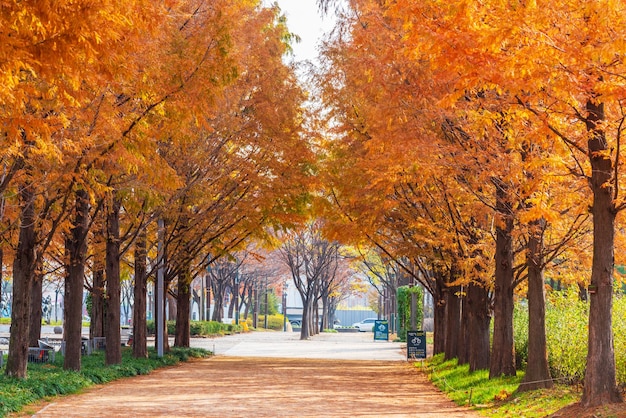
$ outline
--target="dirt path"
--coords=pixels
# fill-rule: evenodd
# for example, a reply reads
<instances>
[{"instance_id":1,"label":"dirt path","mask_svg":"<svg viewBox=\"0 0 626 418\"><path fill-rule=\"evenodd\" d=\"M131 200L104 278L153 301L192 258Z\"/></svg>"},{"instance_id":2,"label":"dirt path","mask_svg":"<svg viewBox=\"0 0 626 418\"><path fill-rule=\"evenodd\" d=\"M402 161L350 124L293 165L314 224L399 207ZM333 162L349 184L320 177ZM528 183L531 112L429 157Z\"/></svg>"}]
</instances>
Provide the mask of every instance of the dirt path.
<instances>
[{"instance_id":1,"label":"dirt path","mask_svg":"<svg viewBox=\"0 0 626 418\"><path fill-rule=\"evenodd\" d=\"M414 417L418 416L439 417L477 417L475 413L459 407L449 401L428 382L425 376L406 362L386 361L358 361L314 359L235 357L218 356L207 360L197 360L174 367L155 371L149 375L126 379L94 388L83 394L54 399L52 403L41 406L35 417L221 417Z\"/></svg>"}]
</instances>

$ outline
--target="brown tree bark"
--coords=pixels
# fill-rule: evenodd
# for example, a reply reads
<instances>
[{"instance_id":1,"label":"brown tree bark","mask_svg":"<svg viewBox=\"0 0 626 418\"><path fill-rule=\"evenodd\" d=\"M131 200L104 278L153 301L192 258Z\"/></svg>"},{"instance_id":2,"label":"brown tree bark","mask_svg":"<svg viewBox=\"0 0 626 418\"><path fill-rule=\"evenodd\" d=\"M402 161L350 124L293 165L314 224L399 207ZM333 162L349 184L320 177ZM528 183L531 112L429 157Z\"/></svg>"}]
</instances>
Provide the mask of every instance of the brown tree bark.
<instances>
[{"instance_id":1,"label":"brown tree bark","mask_svg":"<svg viewBox=\"0 0 626 418\"><path fill-rule=\"evenodd\" d=\"M105 275L104 268L99 262L97 266L94 262L94 269L92 273L93 282L91 295L92 301L90 329L90 338L99 337L104 337L105 307Z\"/></svg>"},{"instance_id":2,"label":"brown tree bark","mask_svg":"<svg viewBox=\"0 0 626 418\"><path fill-rule=\"evenodd\" d=\"M42 308L43 274L38 270L34 275L34 281L31 290L31 307L30 320L31 322L29 332L29 347L38 347L38 342L41 336Z\"/></svg>"},{"instance_id":3,"label":"brown tree bark","mask_svg":"<svg viewBox=\"0 0 626 418\"><path fill-rule=\"evenodd\" d=\"M167 292L166 295L167 306L167 310L163 312L167 312L166 319L169 320L174 320L177 316L177 306L176 299L171 292ZM171 282L168 282L167 287L169 289L171 289Z\"/></svg>"},{"instance_id":4,"label":"brown tree bark","mask_svg":"<svg viewBox=\"0 0 626 418\"><path fill-rule=\"evenodd\" d=\"M214 295L214 307L211 318L214 321L221 322L224 315L224 303L223 305L225 288L220 281L216 280L211 280L210 284L212 291Z\"/></svg>"},{"instance_id":5,"label":"brown tree bark","mask_svg":"<svg viewBox=\"0 0 626 418\"><path fill-rule=\"evenodd\" d=\"M313 309L313 304L308 295L305 294L305 296L303 299L303 311L301 327L300 338L302 340L308 339L315 334L314 330L313 319L314 314Z\"/></svg>"},{"instance_id":6,"label":"brown tree bark","mask_svg":"<svg viewBox=\"0 0 626 418\"><path fill-rule=\"evenodd\" d=\"M24 184L19 187L20 203L20 226L18 243L13 262L13 299L11 317L11 327L8 358L5 371L6 375L18 378L27 378L27 362L30 319L30 293L33 281L36 259L35 248L36 244L35 233L35 224L34 195L30 184Z\"/></svg>"},{"instance_id":7,"label":"brown tree bark","mask_svg":"<svg viewBox=\"0 0 626 418\"><path fill-rule=\"evenodd\" d=\"M527 249L528 289L527 294L529 314L528 335L528 362L524 378L518 389L520 392L544 388L554 387L548 363L547 351L545 315L545 290L543 270L543 232L545 225L545 220L539 220L532 223Z\"/></svg>"},{"instance_id":8,"label":"brown tree bark","mask_svg":"<svg viewBox=\"0 0 626 418\"><path fill-rule=\"evenodd\" d=\"M494 298L494 323L493 342L490 363L490 378L505 376L512 376L516 375L513 333L513 309L514 305L513 298L513 257L512 244L513 218L509 200L509 191L507 185L498 179L493 179L496 187L496 208L498 217L496 229L495 279Z\"/></svg>"},{"instance_id":9,"label":"brown tree bark","mask_svg":"<svg viewBox=\"0 0 626 418\"><path fill-rule=\"evenodd\" d=\"M135 273L134 282L134 294L133 317L132 330L133 328L133 356L136 358L148 358L147 343L147 327L146 323L147 293L147 239L145 228L141 230L136 239L134 259L135 263L134 269Z\"/></svg>"},{"instance_id":10,"label":"brown tree bark","mask_svg":"<svg viewBox=\"0 0 626 418\"><path fill-rule=\"evenodd\" d=\"M104 246L106 230L99 220L97 224L98 233L94 233L93 245L95 252L92 270L92 278L91 301L92 303L90 315L91 319L90 326L90 338L99 337L104 337L105 311L105 265L104 261L106 256L101 252Z\"/></svg>"},{"instance_id":11,"label":"brown tree bark","mask_svg":"<svg viewBox=\"0 0 626 418\"><path fill-rule=\"evenodd\" d=\"M170 292L171 282L170 280L164 280L164 294L165 296L163 301L164 305L163 310L164 315L163 322L163 344L164 352L169 352L170 350L169 340L168 321L171 318L175 318L176 311L175 308L175 301Z\"/></svg>"},{"instance_id":12,"label":"brown tree bark","mask_svg":"<svg viewBox=\"0 0 626 418\"><path fill-rule=\"evenodd\" d=\"M107 297L105 331L106 342L105 359L105 364L109 365L121 363L120 308L121 299L120 294L121 290L120 275L120 233L119 218L121 206L121 200L114 194L107 215L106 254L105 270L106 274L106 293Z\"/></svg>"},{"instance_id":13,"label":"brown tree bark","mask_svg":"<svg viewBox=\"0 0 626 418\"><path fill-rule=\"evenodd\" d=\"M468 322L469 330L468 335L469 367L470 372L481 370L489 369L490 363L490 328L491 318L489 304L490 304L489 291L479 283L470 283L467 289L466 304L467 308L466 313L469 319Z\"/></svg>"},{"instance_id":14,"label":"brown tree bark","mask_svg":"<svg viewBox=\"0 0 626 418\"><path fill-rule=\"evenodd\" d=\"M69 235L66 239L66 249L69 259L66 268L65 297L64 337L65 343L64 370L81 371L82 325L82 316L84 276L87 248L87 241L89 206L89 197L87 192L79 189L76 194L74 221Z\"/></svg>"},{"instance_id":15,"label":"brown tree bark","mask_svg":"<svg viewBox=\"0 0 626 418\"><path fill-rule=\"evenodd\" d=\"M446 302L443 290L443 281L440 279L436 279L435 288L435 294L433 294L434 306L434 337L433 335L434 340L433 353L436 354L444 353L445 349L446 319Z\"/></svg>"},{"instance_id":16,"label":"brown tree bark","mask_svg":"<svg viewBox=\"0 0 626 418\"><path fill-rule=\"evenodd\" d=\"M459 286L453 286L446 289L444 293L446 312L446 330L444 358L447 360L455 358L458 358L459 348L458 341L459 343L458 334L461 330L461 301L458 295L460 288Z\"/></svg>"},{"instance_id":17,"label":"brown tree bark","mask_svg":"<svg viewBox=\"0 0 626 418\"><path fill-rule=\"evenodd\" d=\"M590 137L588 141L588 149L592 175L590 183L593 194L593 261L589 297L590 303L588 337L588 350L583 391L581 402L583 406L594 406L623 401L616 382L615 358L612 325L612 314L614 254L615 221L616 211L614 204L612 178L614 169L604 132L598 127L598 123L604 120L604 104L588 101L587 106L588 117L586 122Z\"/></svg>"},{"instance_id":18,"label":"brown tree bark","mask_svg":"<svg viewBox=\"0 0 626 418\"><path fill-rule=\"evenodd\" d=\"M191 289L190 285L191 281L191 275L188 264L178 279L178 288L176 302L177 307L176 324L174 343L174 347L190 347L190 317Z\"/></svg>"}]
</instances>

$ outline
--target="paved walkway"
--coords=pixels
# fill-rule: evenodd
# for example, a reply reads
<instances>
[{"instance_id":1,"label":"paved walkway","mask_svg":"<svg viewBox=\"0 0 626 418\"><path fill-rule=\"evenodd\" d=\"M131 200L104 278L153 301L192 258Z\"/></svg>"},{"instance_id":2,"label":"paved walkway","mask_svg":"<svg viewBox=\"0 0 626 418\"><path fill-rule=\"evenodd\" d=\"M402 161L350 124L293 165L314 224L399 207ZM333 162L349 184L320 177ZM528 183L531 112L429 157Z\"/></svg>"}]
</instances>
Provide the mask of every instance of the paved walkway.
<instances>
[{"instance_id":1,"label":"paved walkway","mask_svg":"<svg viewBox=\"0 0 626 418\"><path fill-rule=\"evenodd\" d=\"M323 333L315 336L308 340L300 340L299 332L254 332L216 338L193 338L190 346L204 348L213 352L218 355L245 357L294 358L315 359L401 361L406 359L403 349L405 345L397 342L374 341L372 332L356 333Z\"/></svg>"},{"instance_id":2,"label":"paved walkway","mask_svg":"<svg viewBox=\"0 0 626 418\"><path fill-rule=\"evenodd\" d=\"M193 339L192 346L215 350L216 356L209 359L197 360L152 372L150 375L134 377L95 387L82 394L56 398L50 403L29 408L36 417L260 417L477 417L475 413L452 403L429 383L424 375L406 360L401 344L389 342L374 342L372 333L322 334L301 342L298 333L254 332L252 333L212 339Z\"/></svg>"}]
</instances>

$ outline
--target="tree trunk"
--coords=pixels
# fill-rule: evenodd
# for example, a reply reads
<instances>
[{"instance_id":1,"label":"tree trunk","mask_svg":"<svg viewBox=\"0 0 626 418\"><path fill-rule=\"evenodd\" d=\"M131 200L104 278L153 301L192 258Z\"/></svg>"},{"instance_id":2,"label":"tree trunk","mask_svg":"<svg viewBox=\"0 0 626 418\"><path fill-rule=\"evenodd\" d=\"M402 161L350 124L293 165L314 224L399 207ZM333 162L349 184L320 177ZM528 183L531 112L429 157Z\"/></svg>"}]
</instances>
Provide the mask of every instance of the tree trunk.
<instances>
[{"instance_id":1,"label":"tree trunk","mask_svg":"<svg viewBox=\"0 0 626 418\"><path fill-rule=\"evenodd\" d=\"M27 362L30 319L30 296L36 260L35 248L36 244L35 233L35 224L34 195L29 184L20 186L20 226L18 243L13 262L13 299L11 315L11 327L8 358L5 371L6 375L25 379L27 375Z\"/></svg>"},{"instance_id":2,"label":"tree trunk","mask_svg":"<svg viewBox=\"0 0 626 418\"><path fill-rule=\"evenodd\" d=\"M205 320L209 320L210 316L211 308L211 293L212 295L211 288L210 277L211 276L207 275L205 280L206 302Z\"/></svg>"},{"instance_id":3,"label":"tree trunk","mask_svg":"<svg viewBox=\"0 0 626 418\"><path fill-rule=\"evenodd\" d=\"M39 271L34 274L34 281L31 290L31 305L29 337L29 347L38 347L38 342L41 336L42 308L43 274Z\"/></svg>"},{"instance_id":4,"label":"tree trunk","mask_svg":"<svg viewBox=\"0 0 626 418\"><path fill-rule=\"evenodd\" d=\"M496 208L498 217L496 229L496 237L494 305L494 325L493 342L489 378L504 376L514 376L516 372L514 351L513 328L513 257L512 244L513 218L509 200L509 190L505 183L497 179L493 181L496 187Z\"/></svg>"},{"instance_id":5,"label":"tree trunk","mask_svg":"<svg viewBox=\"0 0 626 418\"><path fill-rule=\"evenodd\" d=\"M610 403L623 402L616 383L615 355L614 350L612 324L612 313L614 254L615 219L616 213L613 201L613 187L612 183L613 167L604 132L598 128L597 123L604 120L604 106L590 101L587 104L588 117L587 128L590 132L588 147L592 175L590 182L593 194L593 261L589 297L590 303L588 337L588 350L583 391L581 402L583 406L595 406Z\"/></svg>"},{"instance_id":6,"label":"tree trunk","mask_svg":"<svg viewBox=\"0 0 626 418\"><path fill-rule=\"evenodd\" d=\"M312 310L311 303L307 295L300 292L302 299L303 305L301 325L300 339L302 340L309 339L311 335L311 322Z\"/></svg>"},{"instance_id":7,"label":"tree trunk","mask_svg":"<svg viewBox=\"0 0 626 418\"><path fill-rule=\"evenodd\" d=\"M171 280L165 280L164 283L165 304L163 312L168 314L166 314L163 321L164 327L163 333L164 337L163 341L164 345L164 352L170 352L169 338L169 334L168 321L176 317L176 305L175 300L170 291L171 285L172 285Z\"/></svg>"},{"instance_id":8,"label":"tree trunk","mask_svg":"<svg viewBox=\"0 0 626 418\"><path fill-rule=\"evenodd\" d=\"M234 315L236 302L237 297L236 296L235 286L234 279L230 286L230 297L228 309L228 318L234 319Z\"/></svg>"},{"instance_id":9,"label":"tree trunk","mask_svg":"<svg viewBox=\"0 0 626 418\"><path fill-rule=\"evenodd\" d=\"M105 273L101 262L94 262L94 269L92 273L93 283L92 288L91 299L92 303L90 315L91 315L90 330L90 338L99 337L104 337L105 301ZM99 259L104 255L100 253L98 253L94 256Z\"/></svg>"},{"instance_id":10,"label":"tree trunk","mask_svg":"<svg viewBox=\"0 0 626 418\"><path fill-rule=\"evenodd\" d=\"M225 291L225 287L222 280L218 280L215 278L210 281L211 288L214 296L213 298L214 302L213 301L214 306L212 316L213 321L221 322L224 315L224 305Z\"/></svg>"},{"instance_id":11,"label":"tree trunk","mask_svg":"<svg viewBox=\"0 0 626 418\"><path fill-rule=\"evenodd\" d=\"M93 251L94 253L92 267L92 279L91 296L90 327L89 332L90 338L99 337L104 337L105 309L105 268L104 263L105 257L104 250L104 246L106 231L103 227L102 222L99 221L96 223L98 232L93 234Z\"/></svg>"},{"instance_id":12,"label":"tree trunk","mask_svg":"<svg viewBox=\"0 0 626 418\"><path fill-rule=\"evenodd\" d=\"M312 335L316 335L320 333L320 328L319 307L319 299L316 298L313 304L312 308L311 323L310 325L312 330L313 330Z\"/></svg>"},{"instance_id":13,"label":"tree trunk","mask_svg":"<svg viewBox=\"0 0 626 418\"><path fill-rule=\"evenodd\" d=\"M166 292L167 310L167 314L164 322L170 321L175 319L177 316L177 311L178 307L177 306L176 299L171 292ZM171 282L168 282L168 289L172 288L171 287Z\"/></svg>"},{"instance_id":14,"label":"tree trunk","mask_svg":"<svg viewBox=\"0 0 626 418\"><path fill-rule=\"evenodd\" d=\"M322 333L325 329L329 329L333 327L331 325L330 327L329 318L329 298L327 294L322 295L322 316L320 328L320 329Z\"/></svg>"},{"instance_id":15,"label":"tree trunk","mask_svg":"<svg viewBox=\"0 0 626 418\"><path fill-rule=\"evenodd\" d=\"M527 253L528 285L527 297L529 313L528 336L528 361L525 376L518 390L520 392L544 388L554 387L550 372L547 355L545 312L545 289L543 271L543 231L545 227L545 220L539 220L532 223L528 244Z\"/></svg>"},{"instance_id":16,"label":"tree trunk","mask_svg":"<svg viewBox=\"0 0 626 418\"><path fill-rule=\"evenodd\" d=\"M444 357L447 360L458 358L458 352L459 348L458 343L458 332L460 332L461 324L460 298L456 295L460 290L458 286L446 288L444 295L446 311L446 331Z\"/></svg>"},{"instance_id":17,"label":"tree trunk","mask_svg":"<svg viewBox=\"0 0 626 418\"><path fill-rule=\"evenodd\" d=\"M433 296L434 304L433 321L434 319L434 339L433 354L444 353L445 349L446 319L446 301L444 296L442 280L436 279L435 288L436 292Z\"/></svg>"},{"instance_id":18,"label":"tree trunk","mask_svg":"<svg viewBox=\"0 0 626 418\"><path fill-rule=\"evenodd\" d=\"M190 284L191 280L191 274L188 266L187 265L183 272L178 279L178 289L176 301L177 306L176 327L174 345L176 347L190 347L190 312L191 290Z\"/></svg>"},{"instance_id":19,"label":"tree trunk","mask_svg":"<svg viewBox=\"0 0 626 418\"><path fill-rule=\"evenodd\" d=\"M469 331L468 336L469 366L470 372L481 370L489 369L490 363L490 325L491 319L489 307L489 293L486 288L477 283L470 283L468 287L466 301Z\"/></svg>"},{"instance_id":20,"label":"tree trunk","mask_svg":"<svg viewBox=\"0 0 626 418\"><path fill-rule=\"evenodd\" d=\"M147 293L147 239L145 227L142 229L136 238L134 259L135 263L134 268L135 273L134 284L134 295L133 318L132 326L133 332L133 357L138 358L148 358L147 343L147 327L146 323Z\"/></svg>"},{"instance_id":21,"label":"tree trunk","mask_svg":"<svg viewBox=\"0 0 626 418\"><path fill-rule=\"evenodd\" d=\"M81 371L82 327L82 316L84 275L87 250L87 236L89 221L89 196L85 190L77 190L76 196L74 222L69 235L66 240L66 248L69 258L67 268L65 291L65 304L64 333L65 347L64 370Z\"/></svg>"},{"instance_id":22,"label":"tree trunk","mask_svg":"<svg viewBox=\"0 0 626 418\"><path fill-rule=\"evenodd\" d=\"M120 294L121 290L120 275L120 232L119 219L121 206L121 202L114 192L107 215L106 256L105 268L106 270L106 291L107 299L105 329L106 344L105 357L105 365L121 364L120 308Z\"/></svg>"}]
</instances>

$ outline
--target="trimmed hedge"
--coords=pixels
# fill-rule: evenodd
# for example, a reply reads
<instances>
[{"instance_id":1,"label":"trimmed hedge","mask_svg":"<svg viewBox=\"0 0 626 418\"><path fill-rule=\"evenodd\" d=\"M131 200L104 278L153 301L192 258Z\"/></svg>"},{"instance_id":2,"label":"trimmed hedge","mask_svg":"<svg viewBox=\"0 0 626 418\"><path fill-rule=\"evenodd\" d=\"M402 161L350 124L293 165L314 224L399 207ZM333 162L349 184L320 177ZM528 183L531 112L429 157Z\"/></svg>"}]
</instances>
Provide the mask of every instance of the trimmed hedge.
<instances>
[{"instance_id":1,"label":"trimmed hedge","mask_svg":"<svg viewBox=\"0 0 626 418\"><path fill-rule=\"evenodd\" d=\"M268 315L268 329L278 331L282 331L284 322L283 323L283 318L284 318L282 314L276 314L272 315ZM264 328L265 320L265 315L259 315L258 318L257 329ZM251 317L246 320L248 326L251 328L253 327L253 321Z\"/></svg>"},{"instance_id":2,"label":"trimmed hedge","mask_svg":"<svg viewBox=\"0 0 626 418\"><path fill-rule=\"evenodd\" d=\"M411 294L417 294L417 301L416 324L422 324L423 320L423 288L420 286L415 286L411 287L407 286L402 286L397 289L397 301L399 325L398 338L405 343L406 339L406 334L411 322L410 320L411 316Z\"/></svg>"}]
</instances>

